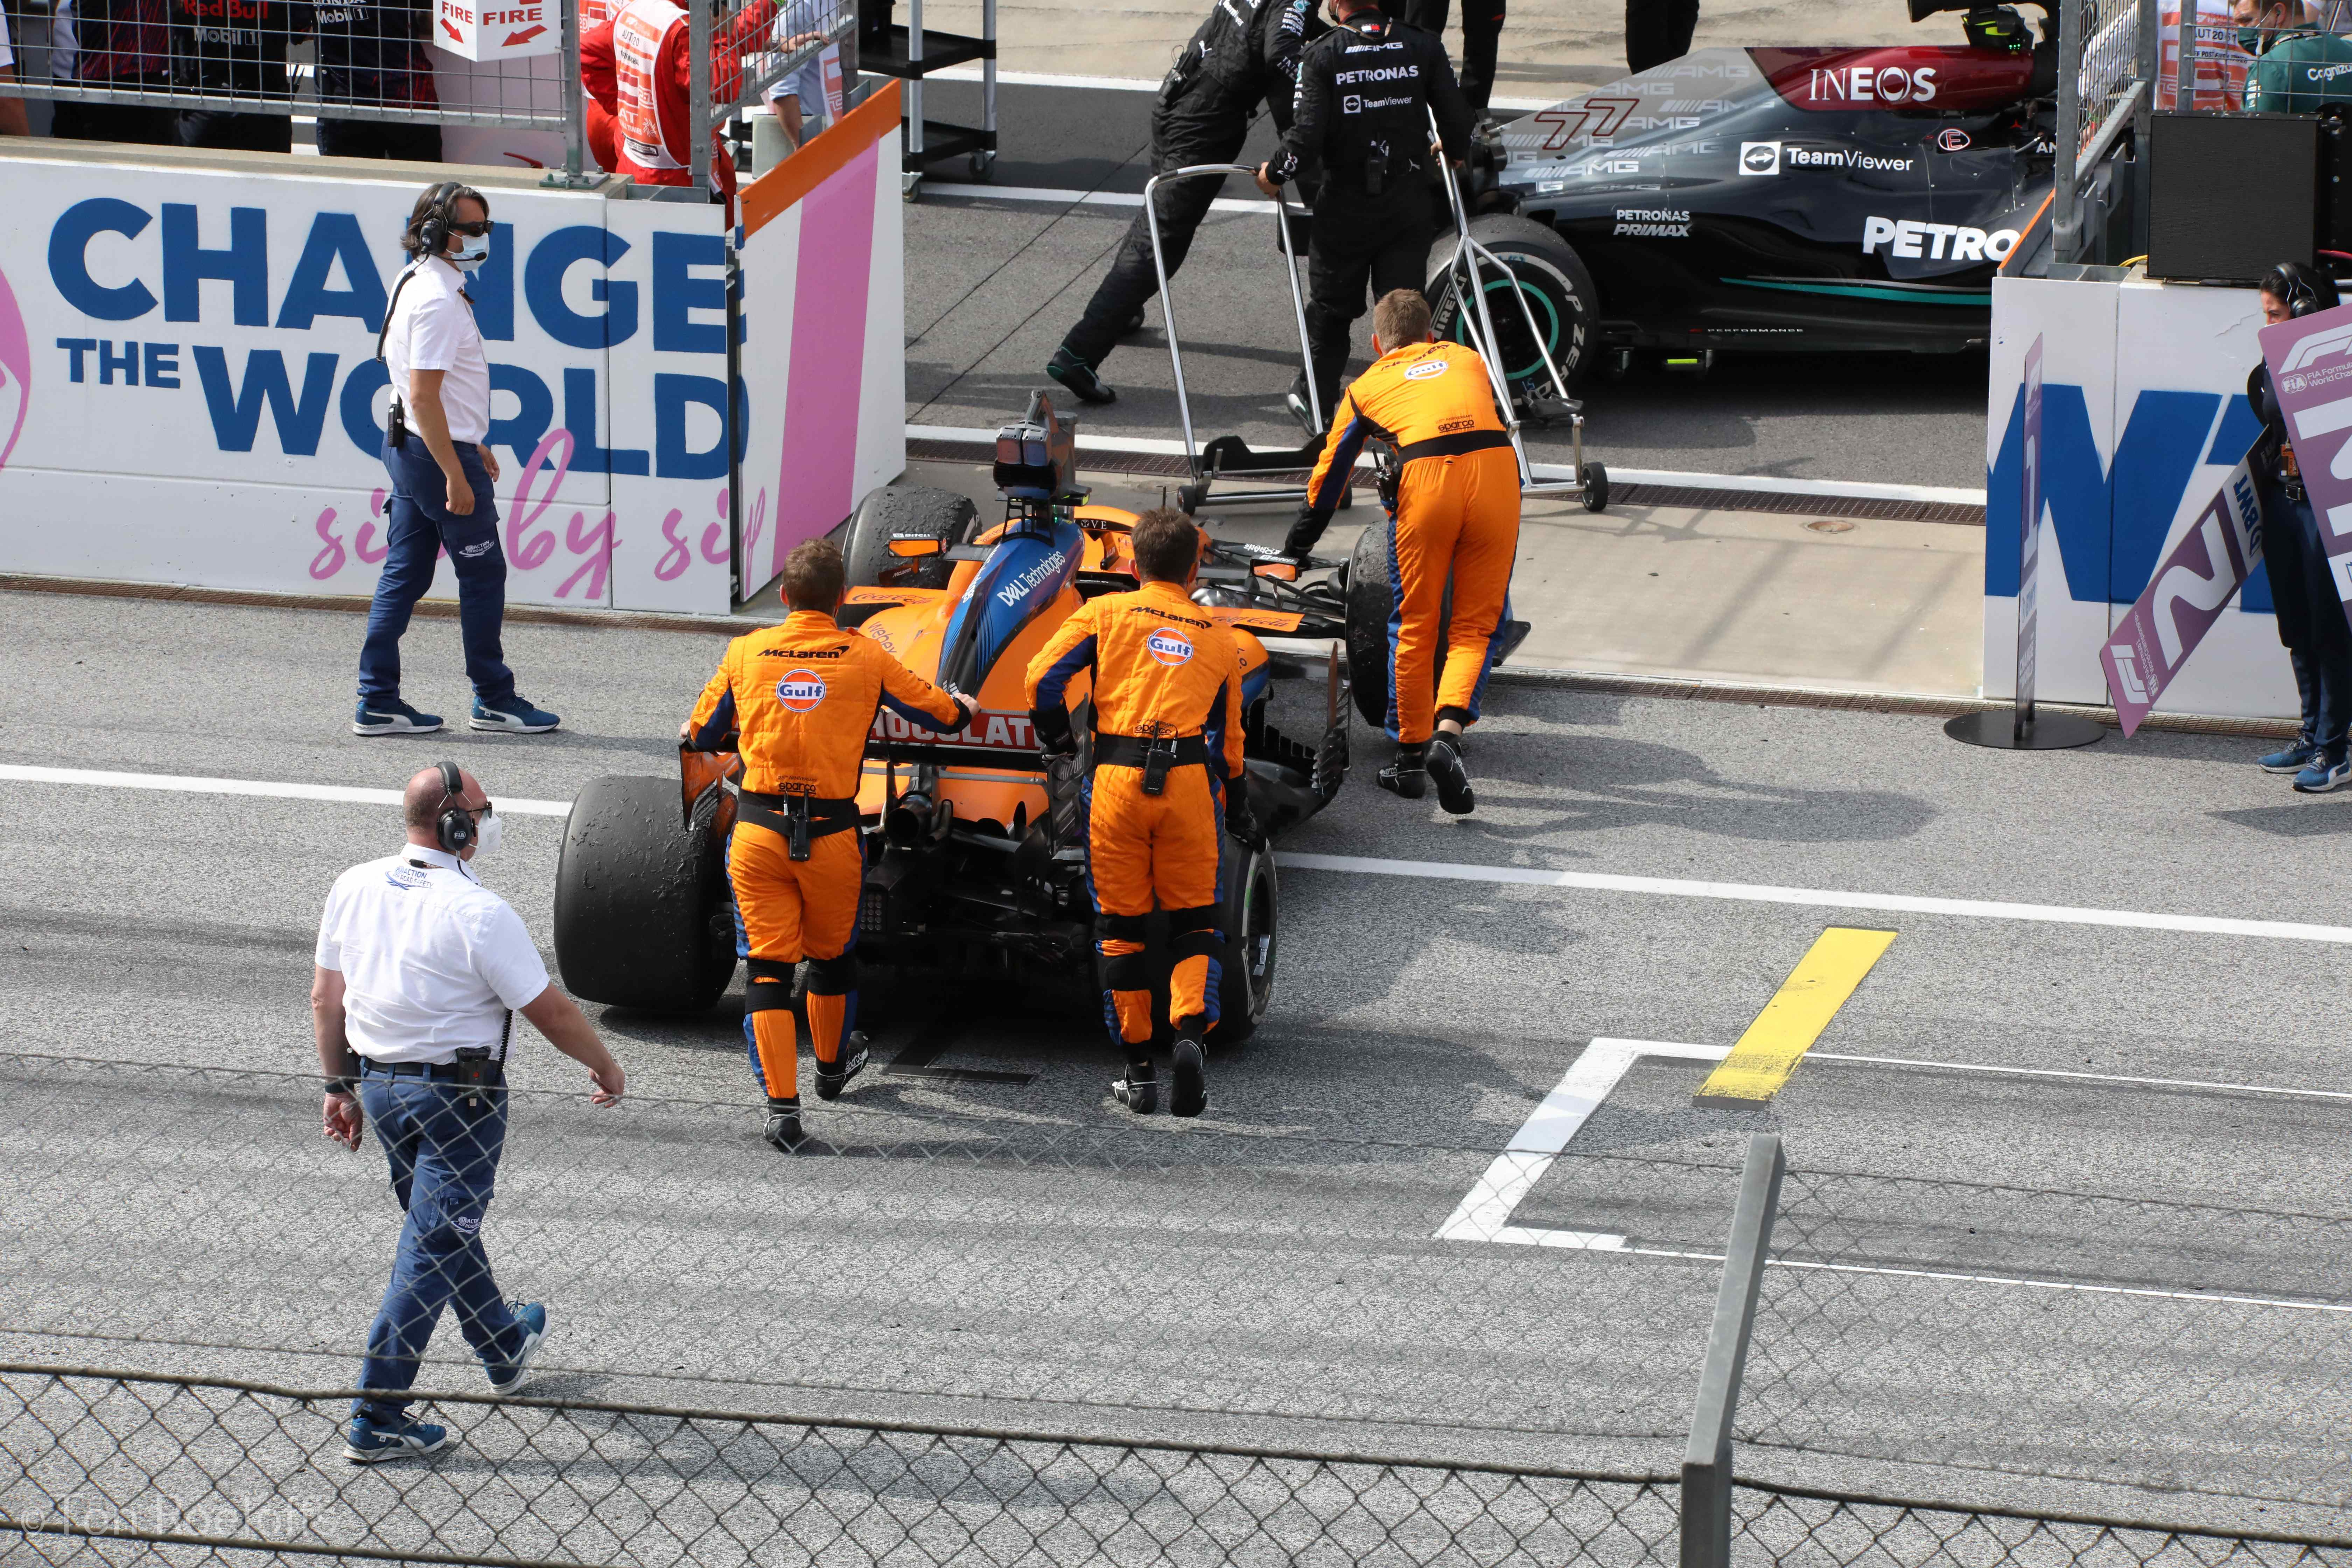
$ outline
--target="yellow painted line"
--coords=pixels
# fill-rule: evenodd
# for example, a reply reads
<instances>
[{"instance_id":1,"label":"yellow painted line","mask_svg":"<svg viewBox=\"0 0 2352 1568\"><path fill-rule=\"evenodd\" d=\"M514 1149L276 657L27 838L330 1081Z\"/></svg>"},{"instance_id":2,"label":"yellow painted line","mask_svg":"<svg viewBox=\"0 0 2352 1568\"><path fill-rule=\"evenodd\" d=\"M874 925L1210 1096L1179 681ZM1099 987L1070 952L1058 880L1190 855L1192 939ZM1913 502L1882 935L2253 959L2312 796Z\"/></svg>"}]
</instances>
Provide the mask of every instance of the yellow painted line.
<instances>
[{"instance_id":1,"label":"yellow painted line","mask_svg":"<svg viewBox=\"0 0 2352 1568\"><path fill-rule=\"evenodd\" d=\"M1833 927L1826 929L1696 1095L1698 1105L1752 1108L1769 1101L1786 1083L1804 1056L1896 937L1894 931Z\"/></svg>"}]
</instances>

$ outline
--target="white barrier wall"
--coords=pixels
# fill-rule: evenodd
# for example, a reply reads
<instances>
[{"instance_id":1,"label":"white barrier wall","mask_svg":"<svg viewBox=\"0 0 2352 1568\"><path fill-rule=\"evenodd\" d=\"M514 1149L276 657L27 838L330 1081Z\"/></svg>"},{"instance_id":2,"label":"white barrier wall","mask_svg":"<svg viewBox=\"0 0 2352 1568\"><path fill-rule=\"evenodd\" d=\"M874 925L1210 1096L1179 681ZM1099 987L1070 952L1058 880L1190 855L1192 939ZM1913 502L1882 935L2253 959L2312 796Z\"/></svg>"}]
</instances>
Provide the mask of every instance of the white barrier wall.
<instances>
[{"instance_id":1,"label":"white barrier wall","mask_svg":"<svg viewBox=\"0 0 2352 1568\"><path fill-rule=\"evenodd\" d=\"M0 227L0 571L287 592L368 594L383 554L384 471L379 455L387 378L373 352L389 292L404 263L397 238L420 186L414 174L355 178L157 158L124 147L114 163L59 152L0 155L8 211ZM468 284L491 360L493 429L510 601L724 614L731 605L726 249L720 208L484 182L496 226L491 259ZM786 510L804 537L821 503L836 524L862 492L904 468L898 219L893 200L869 203L867 279L887 301L845 368L836 332L795 359L774 343L806 276L802 250L780 247L746 282L738 448L766 455L746 472L745 531L791 478L781 463L788 410L815 401L804 422L848 443L854 459ZM838 389L848 381L889 389L887 429L873 428L878 395L837 410ZM772 576L777 527L763 519L745 592ZM845 291L818 270L817 295L839 316ZM869 136L866 163L897 162ZM803 182L823 198L835 182Z\"/></svg>"},{"instance_id":2,"label":"white barrier wall","mask_svg":"<svg viewBox=\"0 0 2352 1568\"><path fill-rule=\"evenodd\" d=\"M2042 527L2038 584L2037 694L2044 700L2105 705L2109 700L2097 654L2107 635L2147 585L2153 569L2242 458L2258 431L2243 393L2247 373L2259 358L2259 305L2254 291L2134 281L2122 284L2004 278L1995 280L1987 444L1987 526L1984 679L1988 697L2014 695L2022 358L2037 334L2043 340ZM2158 710L2291 719L2299 712L2293 679L2271 613L2267 574L2258 572L2167 693Z\"/></svg>"}]
</instances>

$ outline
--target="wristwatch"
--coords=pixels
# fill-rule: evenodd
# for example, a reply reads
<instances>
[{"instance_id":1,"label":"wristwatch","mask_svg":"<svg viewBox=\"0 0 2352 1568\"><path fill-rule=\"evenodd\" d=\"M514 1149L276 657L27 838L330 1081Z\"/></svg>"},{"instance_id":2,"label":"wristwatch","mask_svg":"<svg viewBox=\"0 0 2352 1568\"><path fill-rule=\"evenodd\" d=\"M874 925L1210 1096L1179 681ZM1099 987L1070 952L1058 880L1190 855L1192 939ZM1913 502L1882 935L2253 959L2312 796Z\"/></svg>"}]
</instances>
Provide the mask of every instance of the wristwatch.
<instances>
[{"instance_id":1,"label":"wristwatch","mask_svg":"<svg viewBox=\"0 0 2352 1568\"><path fill-rule=\"evenodd\" d=\"M322 1080L326 1092L332 1095L355 1096L359 1079L350 1077L326 1077Z\"/></svg>"}]
</instances>

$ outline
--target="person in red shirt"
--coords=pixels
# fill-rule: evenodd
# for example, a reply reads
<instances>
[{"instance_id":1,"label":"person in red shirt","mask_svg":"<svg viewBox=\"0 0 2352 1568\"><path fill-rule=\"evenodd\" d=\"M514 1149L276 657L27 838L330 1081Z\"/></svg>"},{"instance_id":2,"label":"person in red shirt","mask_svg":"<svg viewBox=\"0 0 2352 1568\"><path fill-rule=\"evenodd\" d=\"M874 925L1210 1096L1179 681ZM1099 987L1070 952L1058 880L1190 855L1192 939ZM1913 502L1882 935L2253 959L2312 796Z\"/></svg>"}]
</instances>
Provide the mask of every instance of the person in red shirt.
<instances>
[{"instance_id":1,"label":"person in red shirt","mask_svg":"<svg viewBox=\"0 0 2352 1568\"><path fill-rule=\"evenodd\" d=\"M691 183L688 124L689 61L688 13L672 0L628 0L584 35L581 47L583 84L602 112L612 120L614 137L613 172L631 175L639 184L684 185ZM713 105L730 103L740 91L745 51L761 47L777 10L775 0L754 0L714 32L709 75ZM712 191L726 199L731 224L736 184L734 166L713 124ZM593 149L599 129L592 119L589 131Z\"/></svg>"},{"instance_id":2,"label":"person in red shirt","mask_svg":"<svg viewBox=\"0 0 2352 1568\"><path fill-rule=\"evenodd\" d=\"M618 172L618 128L613 113L591 94L583 104L585 140L590 154L599 168L609 174ZM610 22L617 8L613 0L581 0L578 25L584 38ZM583 87L590 77L584 47L583 58Z\"/></svg>"}]
</instances>

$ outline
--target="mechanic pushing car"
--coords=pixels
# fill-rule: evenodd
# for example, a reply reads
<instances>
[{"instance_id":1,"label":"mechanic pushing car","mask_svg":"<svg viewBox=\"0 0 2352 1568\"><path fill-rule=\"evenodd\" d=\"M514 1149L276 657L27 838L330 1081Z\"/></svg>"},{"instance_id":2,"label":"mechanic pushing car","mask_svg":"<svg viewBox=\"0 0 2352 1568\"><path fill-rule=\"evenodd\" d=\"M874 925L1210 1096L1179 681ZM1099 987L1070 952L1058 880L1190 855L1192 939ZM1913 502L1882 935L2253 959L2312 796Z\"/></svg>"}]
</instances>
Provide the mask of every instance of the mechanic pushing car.
<instances>
[{"instance_id":1,"label":"mechanic pushing car","mask_svg":"<svg viewBox=\"0 0 2352 1568\"><path fill-rule=\"evenodd\" d=\"M1113 1088L1117 1100L1139 1116L1157 1110L1151 993L1158 955L1150 949L1148 919L1156 908L1164 912L1170 960L1169 1014L1173 1034L1170 1110L1178 1117L1198 1116L1207 1104L1202 1036L1218 1016L1221 889L1225 831L1252 845L1263 841L1244 790L1241 671L1234 635L1193 603L1189 595L1203 547L1200 531L1185 513L1163 507L1140 513L1129 537L1139 590L1095 597L1073 613L1031 662L1026 680L1034 732L1048 753L1071 754L1076 749L1066 697L1073 677L1090 669L1094 721L1093 771L1082 787L1106 1026L1129 1064Z\"/></svg>"},{"instance_id":2,"label":"mechanic pushing car","mask_svg":"<svg viewBox=\"0 0 2352 1568\"><path fill-rule=\"evenodd\" d=\"M1307 266L1310 296L1305 313L1319 408L1329 411L1337 402L1353 323L1366 310L1368 280L1373 297L1423 286L1434 231L1428 120L1434 111L1444 155L1459 163L1467 156L1475 119L1438 38L1387 18L1370 0L1332 0L1337 26L1302 55L1293 121L1278 153L1257 172L1257 184L1269 197L1286 182L1319 178ZM1311 439L1323 434L1307 402L1303 371L1287 401Z\"/></svg>"},{"instance_id":3,"label":"mechanic pushing car","mask_svg":"<svg viewBox=\"0 0 2352 1568\"><path fill-rule=\"evenodd\" d=\"M1278 132L1287 132L1301 50L1329 29L1316 13L1321 0L1217 0L1163 80L1150 122L1152 174L1204 163L1231 163L1238 157L1261 100L1271 109ZM1119 338L1140 329L1145 303L1159 291L1149 218L1139 210L1115 258L1083 313L1046 367L1047 374L1087 404L1116 402L1116 394L1097 374ZM1154 195L1167 274L1174 278L1222 184L1205 177L1164 184Z\"/></svg>"},{"instance_id":4,"label":"mechanic pushing car","mask_svg":"<svg viewBox=\"0 0 2352 1568\"><path fill-rule=\"evenodd\" d=\"M744 1034L769 1100L764 1137L780 1152L794 1152L803 1141L797 1081L798 1054L791 998L795 966L804 956L812 962L805 1007L819 1098L833 1101L866 1062L862 1038L855 1035L856 920L864 872L857 795L867 734L882 704L923 728L948 733L966 727L979 709L973 699L942 690L908 670L877 643L835 624L846 584L843 558L836 544L820 539L798 545L785 559L780 585L790 612L782 624L732 640L679 737L696 751L737 750L744 766L728 863L738 910L739 949L748 960Z\"/></svg>"},{"instance_id":5,"label":"mechanic pushing car","mask_svg":"<svg viewBox=\"0 0 2352 1568\"><path fill-rule=\"evenodd\" d=\"M1471 348L1433 339L1428 303L1416 289L1400 289L1383 296L1374 310L1374 362L1342 396L1309 482L1308 498L1284 544L1285 553L1304 559L1324 531L1367 438L1393 442L1399 462L1393 511L1388 732L1399 742L1395 759L1376 774L1381 787L1408 799L1420 799L1433 778L1444 811L1464 816L1475 808L1464 762L1464 731L1477 719L1487 672L1499 660L1520 517L1519 474L1508 434L1497 415L1486 366ZM1447 653L1442 679L1434 671L1440 642ZM1448 580L1452 583L1451 627L1444 625Z\"/></svg>"}]
</instances>

